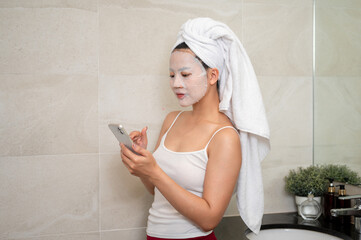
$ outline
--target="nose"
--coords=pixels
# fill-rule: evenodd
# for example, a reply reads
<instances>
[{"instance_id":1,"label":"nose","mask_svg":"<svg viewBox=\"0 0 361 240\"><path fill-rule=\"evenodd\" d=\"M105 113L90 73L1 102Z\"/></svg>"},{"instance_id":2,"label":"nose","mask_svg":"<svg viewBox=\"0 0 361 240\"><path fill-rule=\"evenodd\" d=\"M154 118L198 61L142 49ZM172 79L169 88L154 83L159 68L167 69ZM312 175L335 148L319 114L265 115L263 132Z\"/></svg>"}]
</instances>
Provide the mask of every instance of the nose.
<instances>
[{"instance_id":1,"label":"nose","mask_svg":"<svg viewBox=\"0 0 361 240\"><path fill-rule=\"evenodd\" d=\"M173 84L172 84L174 88L183 88L183 81L180 76L175 75L173 79L170 81L173 81Z\"/></svg>"}]
</instances>

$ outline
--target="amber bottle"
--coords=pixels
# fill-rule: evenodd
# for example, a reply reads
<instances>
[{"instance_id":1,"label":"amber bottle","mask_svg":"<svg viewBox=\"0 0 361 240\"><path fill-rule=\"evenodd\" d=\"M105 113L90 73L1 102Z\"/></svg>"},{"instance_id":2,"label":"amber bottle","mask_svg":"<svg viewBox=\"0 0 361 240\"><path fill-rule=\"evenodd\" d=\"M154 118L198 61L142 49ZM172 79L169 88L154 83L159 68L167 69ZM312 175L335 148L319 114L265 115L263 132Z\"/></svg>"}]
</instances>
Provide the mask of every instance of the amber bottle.
<instances>
[{"instance_id":1,"label":"amber bottle","mask_svg":"<svg viewBox=\"0 0 361 240\"><path fill-rule=\"evenodd\" d=\"M329 182L328 191L324 194L323 198L324 208L323 214L326 221L331 221L335 220L335 217L332 216L330 212L331 209L336 208L336 191L335 187L333 183L333 179L332 178L328 178Z\"/></svg>"},{"instance_id":2,"label":"amber bottle","mask_svg":"<svg viewBox=\"0 0 361 240\"><path fill-rule=\"evenodd\" d=\"M344 200L337 198L336 204L336 208L350 208L351 206L351 200ZM345 225L347 225L351 223L351 216L338 216L337 219L338 223ZM347 196L346 193L345 186L344 184L340 184L339 186L338 184L339 190L339 192L338 197Z\"/></svg>"}]
</instances>

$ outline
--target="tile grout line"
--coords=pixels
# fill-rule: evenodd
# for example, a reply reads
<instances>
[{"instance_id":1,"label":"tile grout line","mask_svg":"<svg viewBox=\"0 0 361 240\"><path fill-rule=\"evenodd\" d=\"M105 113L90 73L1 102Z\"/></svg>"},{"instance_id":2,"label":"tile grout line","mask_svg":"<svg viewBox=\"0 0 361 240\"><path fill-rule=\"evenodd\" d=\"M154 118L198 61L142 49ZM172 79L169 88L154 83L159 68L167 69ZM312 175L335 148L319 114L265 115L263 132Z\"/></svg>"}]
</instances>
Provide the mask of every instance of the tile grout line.
<instances>
[{"instance_id":1,"label":"tile grout line","mask_svg":"<svg viewBox=\"0 0 361 240\"><path fill-rule=\"evenodd\" d=\"M100 73L100 22L99 18L100 12L100 3L99 5L100 0L97 0L97 17L98 25L97 29L98 39L97 45L98 49L97 48L98 54L98 64L97 62L98 67L97 71L98 83L98 94L97 98L98 102L97 110L98 122L98 207L99 211L98 212L98 226L99 240L103 239L102 238L101 229L101 181L101 175L100 146L100 110L99 112L100 106L100 77L99 79Z\"/></svg>"},{"instance_id":2,"label":"tile grout line","mask_svg":"<svg viewBox=\"0 0 361 240\"><path fill-rule=\"evenodd\" d=\"M122 231L126 231L137 230L146 229L146 227L136 227L132 228L128 228L120 229L115 229L103 230L100 232L113 232Z\"/></svg>"},{"instance_id":3,"label":"tile grout line","mask_svg":"<svg viewBox=\"0 0 361 240\"><path fill-rule=\"evenodd\" d=\"M244 20L244 9L245 5L244 0L242 0L241 3L241 42L243 46L244 42L244 25L245 27Z\"/></svg>"},{"instance_id":4,"label":"tile grout line","mask_svg":"<svg viewBox=\"0 0 361 240\"><path fill-rule=\"evenodd\" d=\"M104 232L109 232L126 231L137 230L146 229L146 227L135 227L133 228L115 229L104 230L100 231L94 231L76 232L63 233L45 234L37 235L25 237L27 239L32 239L42 237L40 238L47 237L51 237L68 236L77 235L92 234L96 234L98 233L101 237L101 233ZM17 237L13 238L8 238L11 239L15 240L17 239L22 240L25 238L23 237Z\"/></svg>"},{"instance_id":5,"label":"tile grout line","mask_svg":"<svg viewBox=\"0 0 361 240\"><path fill-rule=\"evenodd\" d=\"M91 152L87 153L74 153L66 154L68 153L50 154L44 154L26 155L4 155L0 156L0 160L2 158L21 158L38 157L56 157L63 156L61 157L68 156L84 156L95 155L99 155L99 153L95 152ZM112 154L112 152L107 152L110 154ZM106 154L108 153L103 153Z\"/></svg>"},{"instance_id":6,"label":"tile grout line","mask_svg":"<svg viewBox=\"0 0 361 240\"><path fill-rule=\"evenodd\" d=\"M311 98L312 106L312 163L314 166L315 160L315 146L314 148L315 140L315 55L315 30L316 26L315 24L316 18L315 20L316 15L315 11L316 5L315 0L313 0L312 7L313 7L312 16L312 94Z\"/></svg>"}]
</instances>

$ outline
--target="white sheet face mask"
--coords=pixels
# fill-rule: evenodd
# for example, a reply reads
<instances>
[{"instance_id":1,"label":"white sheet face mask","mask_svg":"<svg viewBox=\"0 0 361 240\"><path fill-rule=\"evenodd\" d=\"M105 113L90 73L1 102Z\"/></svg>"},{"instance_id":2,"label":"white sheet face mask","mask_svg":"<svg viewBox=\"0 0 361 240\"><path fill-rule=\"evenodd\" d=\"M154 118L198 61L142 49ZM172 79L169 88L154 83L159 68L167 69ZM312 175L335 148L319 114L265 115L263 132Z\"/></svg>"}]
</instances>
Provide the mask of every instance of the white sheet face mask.
<instances>
[{"instance_id":1,"label":"white sheet face mask","mask_svg":"<svg viewBox=\"0 0 361 240\"><path fill-rule=\"evenodd\" d=\"M182 107L186 107L194 104L201 100L206 93L207 89L207 74L205 69L202 64L195 56L190 53L176 50L171 54L170 61L170 85L173 91L176 95L179 101L179 103Z\"/></svg>"}]
</instances>

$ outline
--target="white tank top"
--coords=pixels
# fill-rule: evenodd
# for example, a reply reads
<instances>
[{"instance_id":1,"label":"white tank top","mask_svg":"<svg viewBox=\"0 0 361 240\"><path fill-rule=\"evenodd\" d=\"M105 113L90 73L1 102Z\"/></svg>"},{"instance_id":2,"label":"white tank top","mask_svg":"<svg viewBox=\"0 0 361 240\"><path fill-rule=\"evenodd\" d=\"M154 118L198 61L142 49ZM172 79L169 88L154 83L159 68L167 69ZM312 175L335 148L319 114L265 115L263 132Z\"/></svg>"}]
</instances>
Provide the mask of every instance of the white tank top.
<instances>
[{"instance_id":1,"label":"white tank top","mask_svg":"<svg viewBox=\"0 0 361 240\"><path fill-rule=\"evenodd\" d=\"M208 146L213 137L221 130L225 128L234 128L230 126L223 127L219 129L214 133L204 149L198 151L186 152L175 152L170 150L165 147L164 143L167 135L179 116L183 112L180 112L162 138L159 146L153 155L159 165L165 173L184 189L200 197L203 195L203 186L207 163L208 162L207 149ZM154 201L149 211L149 214L147 228L147 233L149 236L161 238L190 238L207 235L211 233L211 231L205 232L177 211L158 190L159 189L155 188Z\"/></svg>"}]
</instances>

